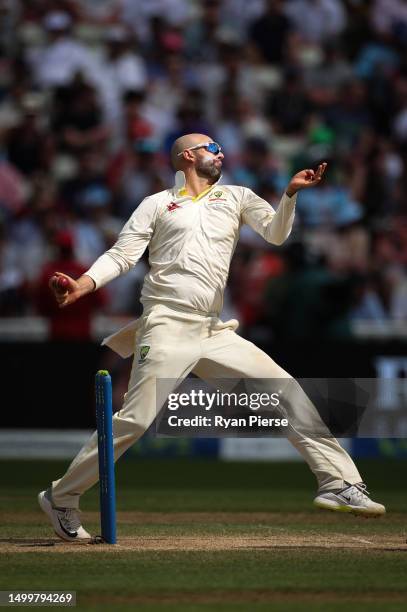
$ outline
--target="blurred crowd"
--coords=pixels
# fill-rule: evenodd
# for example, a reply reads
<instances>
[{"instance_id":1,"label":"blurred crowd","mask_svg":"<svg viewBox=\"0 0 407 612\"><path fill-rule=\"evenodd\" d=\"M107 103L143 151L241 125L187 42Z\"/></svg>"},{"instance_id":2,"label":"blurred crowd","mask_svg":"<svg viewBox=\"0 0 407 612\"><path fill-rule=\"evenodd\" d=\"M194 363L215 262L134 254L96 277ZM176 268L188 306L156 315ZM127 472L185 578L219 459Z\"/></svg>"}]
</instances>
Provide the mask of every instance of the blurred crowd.
<instances>
[{"instance_id":1,"label":"blurred crowd","mask_svg":"<svg viewBox=\"0 0 407 612\"><path fill-rule=\"evenodd\" d=\"M246 185L276 206L292 173L327 160L328 169L320 187L299 194L295 226L290 240L281 248L272 248L245 226L232 265L225 309L240 318L245 334L279 339L338 338L349 336L353 320L407 320L407 1L397 0L0 0L0 317L40 314L57 318L46 288L49 275L55 269L77 276L112 244L125 221L145 196L173 185L173 174L168 160L172 140L187 132L207 133L223 146L225 157L223 183ZM72 314L71 335L87 336L89 318L96 312L117 315L139 315L139 291L149 262L147 256L127 275L112 282L97 298L87 298L81 311ZM86 321L79 329L73 321Z\"/></svg>"}]
</instances>

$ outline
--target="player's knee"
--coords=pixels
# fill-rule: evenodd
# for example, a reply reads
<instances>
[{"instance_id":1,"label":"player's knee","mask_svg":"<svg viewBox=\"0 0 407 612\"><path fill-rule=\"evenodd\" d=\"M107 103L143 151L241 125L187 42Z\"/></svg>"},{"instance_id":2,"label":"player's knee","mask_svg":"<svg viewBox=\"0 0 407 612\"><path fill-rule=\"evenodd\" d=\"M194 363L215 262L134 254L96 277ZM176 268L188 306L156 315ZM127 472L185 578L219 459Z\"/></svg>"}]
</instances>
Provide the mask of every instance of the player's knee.
<instances>
[{"instance_id":1,"label":"player's knee","mask_svg":"<svg viewBox=\"0 0 407 612\"><path fill-rule=\"evenodd\" d=\"M136 439L148 429L155 417L155 413L151 415L150 411L127 412L123 409L114 415L113 420L113 427L114 435L130 435Z\"/></svg>"}]
</instances>

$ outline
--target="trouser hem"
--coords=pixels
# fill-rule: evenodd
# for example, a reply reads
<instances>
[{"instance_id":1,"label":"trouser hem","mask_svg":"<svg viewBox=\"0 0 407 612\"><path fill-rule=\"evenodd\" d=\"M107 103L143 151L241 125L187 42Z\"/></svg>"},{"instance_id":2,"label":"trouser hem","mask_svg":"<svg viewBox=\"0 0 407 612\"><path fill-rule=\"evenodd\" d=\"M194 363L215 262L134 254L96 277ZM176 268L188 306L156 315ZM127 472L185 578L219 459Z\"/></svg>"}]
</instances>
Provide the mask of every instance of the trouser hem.
<instances>
[{"instance_id":1,"label":"trouser hem","mask_svg":"<svg viewBox=\"0 0 407 612\"><path fill-rule=\"evenodd\" d=\"M329 482L318 488L317 494L330 492L334 491L336 492L343 489L348 486L357 484L361 482L360 477L358 480L354 479L347 480L339 479L333 480Z\"/></svg>"},{"instance_id":2,"label":"trouser hem","mask_svg":"<svg viewBox=\"0 0 407 612\"><path fill-rule=\"evenodd\" d=\"M79 510L80 495L69 495L61 496L55 495L55 492L53 491L53 487L51 487L50 490L51 497L53 506L60 508L69 508Z\"/></svg>"}]
</instances>

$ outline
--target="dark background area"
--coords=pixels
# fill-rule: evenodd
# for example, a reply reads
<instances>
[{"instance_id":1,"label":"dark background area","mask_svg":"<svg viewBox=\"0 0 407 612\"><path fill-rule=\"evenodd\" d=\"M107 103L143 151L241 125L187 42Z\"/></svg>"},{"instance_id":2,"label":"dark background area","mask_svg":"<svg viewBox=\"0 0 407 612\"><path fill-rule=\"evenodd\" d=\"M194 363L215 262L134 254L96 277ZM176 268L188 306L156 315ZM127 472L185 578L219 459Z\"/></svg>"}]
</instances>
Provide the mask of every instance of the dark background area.
<instances>
[{"instance_id":1,"label":"dark background area","mask_svg":"<svg viewBox=\"0 0 407 612\"><path fill-rule=\"evenodd\" d=\"M110 350L91 342L69 343L0 343L0 357L2 365L2 408L0 422L2 427L12 427L55 428L70 429L91 428L95 426L94 407L94 375L98 369L109 368L115 385L115 410L120 409L120 393L125 391L124 385L131 359L112 362ZM402 356L406 354L406 344L401 341L385 342L354 341L331 343L278 343L261 347L296 378L340 378L344 377L363 378L373 378L377 376L375 361L378 356Z\"/></svg>"}]
</instances>

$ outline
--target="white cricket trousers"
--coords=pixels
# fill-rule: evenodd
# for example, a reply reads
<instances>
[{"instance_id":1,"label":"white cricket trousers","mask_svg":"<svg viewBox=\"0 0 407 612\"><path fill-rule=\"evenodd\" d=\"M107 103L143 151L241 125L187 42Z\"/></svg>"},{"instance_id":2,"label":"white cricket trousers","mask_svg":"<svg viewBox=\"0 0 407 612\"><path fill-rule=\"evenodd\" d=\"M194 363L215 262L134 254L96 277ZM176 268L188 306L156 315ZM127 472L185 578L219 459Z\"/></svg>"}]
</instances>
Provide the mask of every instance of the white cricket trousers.
<instances>
[{"instance_id":1,"label":"white cricket trousers","mask_svg":"<svg viewBox=\"0 0 407 612\"><path fill-rule=\"evenodd\" d=\"M133 364L128 387L121 410L113 416L113 431L115 460L143 435L156 417L158 409L164 404L167 394L173 390L168 388L161 398L156 398L156 379L173 379L175 387L191 372L204 379L211 380L218 378L259 379L283 379L294 391L290 392L288 415L294 415L296 422L314 423L314 431L326 431L327 435L308 436L291 427L287 427L287 437L304 458L317 479L319 491L342 488L345 481L352 484L363 481L355 465L347 453L324 427L315 408L296 381L255 345L236 334L233 328L216 317L186 312L160 303L147 309L139 320ZM97 433L96 431L74 459L63 477L52 483L52 497L55 506L78 508L80 496L98 481L98 462ZM150 346L149 351L143 362L139 363L141 346Z\"/></svg>"}]
</instances>

